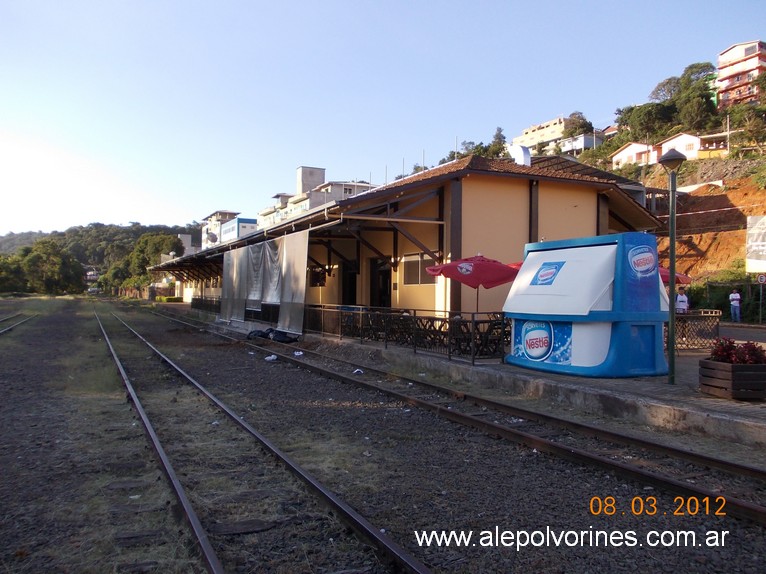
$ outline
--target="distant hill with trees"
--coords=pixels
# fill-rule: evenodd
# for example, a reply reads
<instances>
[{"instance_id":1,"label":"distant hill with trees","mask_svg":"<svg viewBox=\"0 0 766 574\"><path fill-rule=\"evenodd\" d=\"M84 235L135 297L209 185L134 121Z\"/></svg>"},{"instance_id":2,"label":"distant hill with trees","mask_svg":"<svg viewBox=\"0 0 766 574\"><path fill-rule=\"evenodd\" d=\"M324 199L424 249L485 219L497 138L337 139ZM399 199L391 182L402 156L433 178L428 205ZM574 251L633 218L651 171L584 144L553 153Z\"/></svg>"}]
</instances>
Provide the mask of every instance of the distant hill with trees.
<instances>
[{"instance_id":1,"label":"distant hill with trees","mask_svg":"<svg viewBox=\"0 0 766 574\"><path fill-rule=\"evenodd\" d=\"M98 286L111 293L121 287L137 287L151 282L146 267L160 262L160 254L174 251L179 255L183 254L184 248L178 234L192 235L192 244L200 244L201 226L196 223L185 226L143 226L137 223L126 226L93 223L85 227L72 227L63 232L43 233L38 232L12 233L0 237L0 292L29 292L54 294L82 292L85 287L84 278L86 268L94 270L99 274Z\"/></svg>"}]
</instances>

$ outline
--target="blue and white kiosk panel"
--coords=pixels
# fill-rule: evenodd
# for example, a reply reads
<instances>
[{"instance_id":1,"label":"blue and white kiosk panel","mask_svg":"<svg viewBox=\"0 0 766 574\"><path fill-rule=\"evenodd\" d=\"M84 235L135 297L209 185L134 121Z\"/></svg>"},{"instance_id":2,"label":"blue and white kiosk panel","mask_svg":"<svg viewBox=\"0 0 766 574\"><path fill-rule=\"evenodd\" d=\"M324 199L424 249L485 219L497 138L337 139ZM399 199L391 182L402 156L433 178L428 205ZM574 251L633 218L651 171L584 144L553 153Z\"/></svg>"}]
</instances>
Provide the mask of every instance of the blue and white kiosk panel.
<instances>
[{"instance_id":1,"label":"blue and white kiosk panel","mask_svg":"<svg viewBox=\"0 0 766 574\"><path fill-rule=\"evenodd\" d=\"M663 325L667 317L667 306L663 303L657 261L656 240L653 235L638 233L622 234L527 245L524 263L513 284L503 309L505 315L513 320L512 349L505 362L535 369L598 377L658 375L668 372L663 347Z\"/></svg>"}]
</instances>

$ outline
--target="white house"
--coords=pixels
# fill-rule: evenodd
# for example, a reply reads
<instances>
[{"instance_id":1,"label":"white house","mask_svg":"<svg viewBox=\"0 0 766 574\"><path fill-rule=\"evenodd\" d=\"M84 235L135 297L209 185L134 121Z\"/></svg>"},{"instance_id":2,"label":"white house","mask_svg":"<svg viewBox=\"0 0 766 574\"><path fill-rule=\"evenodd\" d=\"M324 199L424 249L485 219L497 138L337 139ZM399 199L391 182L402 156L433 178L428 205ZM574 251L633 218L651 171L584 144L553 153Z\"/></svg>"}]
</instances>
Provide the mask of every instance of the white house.
<instances>
[{"instance_id":1,"label":"white house","mask_svg":"<svg viewBox=\"0 0 766 574\"><path fill-rule=\"evenodd\" d=\"M576 156L588 149L593 149L603 144L603 136L598 132L594 132L561 139L556 142L563 154L572 155Z\"/></svg>"},{"instance_id":2,"label":"white house","mask_svg":"<svg viewBox=\"0 0 766 574\"><path fill-rule=\"evenodd\" d=\"M686 156L687 160L693 160L697 159L701 145L701 141L700 137L685 133L681 133L661 141L657 145L660 149L659 154L660 156L673 149L681 153Z\"/></svg>"},{"instance_id":3,"label":"white house","mask_svg":"<svg viewBox=\"0 0 766 574\"><path fill-rule=\"evenodd\" d=\"M658 147L643 143L634 142L630 142L625 144L611 155L612 164L613 170L628 164L651 165L657 162L658 156Z\"/></svg>"}]
</instances>

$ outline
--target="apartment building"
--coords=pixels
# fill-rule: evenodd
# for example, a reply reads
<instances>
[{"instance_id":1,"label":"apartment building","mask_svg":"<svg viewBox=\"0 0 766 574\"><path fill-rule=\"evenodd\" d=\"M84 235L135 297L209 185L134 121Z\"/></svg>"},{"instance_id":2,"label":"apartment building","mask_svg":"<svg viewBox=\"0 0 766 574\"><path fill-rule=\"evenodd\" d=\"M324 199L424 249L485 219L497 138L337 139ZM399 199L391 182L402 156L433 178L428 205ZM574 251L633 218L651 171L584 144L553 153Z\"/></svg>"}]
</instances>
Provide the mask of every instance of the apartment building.
<instances>
[{"instance_id":1,"label":"apartment building","mask_svg":"<svg viewBox=\"0 0 766 574\"><path fill-rule=\"evenodd\" d=\"M516 146L522 146L528 148L537 155L558 154L577 156L585 150L600 146L604 140L604 134L599 130L590 133L564 138L564 133L570 122L568 118L560 117L543 123L531 126L523 130L522 135L513 138L512 143Z\"/></svg>"},{"instance_id":2,"label":"apartment building","mask_svg":"<svg viewBox=\"0 0 766 574\"><path fill-rule=\"evenodd\" d=\"M718 55L718 71L716 83L718 105L720 109L731 105L758 100L757 88L752 83L759 74L766 72L766 42L760 41L751 41L732 45Z\"/></svg>"},{"instance_id":3,"label":"apartment building","mask_svg":"<svg viewBox=\"0 0 766 574\"><path fill-rule=\"evenodd\" d=\"M370 183L353 181L325 181L325 169L305 166L297 167L296 189L297 193L293 195L281 193L272 197L278 201L259 212L258 225L259 229L270 227L288 219L295 217L321 205L353 197L360 193L368 191L374 187Z\"/></svg>"},{"instance_id":4,"label":"apartment building","mask_svg":"<svg viewBox=\"0 0 766 574\"><path fill-rule=\"evenodd\" d=\"M540 124L531 126L523 130L522 135L513 138L512 144L527 147L533 150L539 145L547 147L562 139L566 126L566 118L560 117Z\"/></svg>"},{"instance_id":5,"label":"apartment building","mask_svg":"<svg viewBox=\"0 0 766 574\"><path fill-rule=\"evenodd\" d=\"M213 247L222 243L222 226L227 222L236 218L239 213L225 210L219 210L209 215L203 219L202 234L202 242L201 246L203 250Z\"/></svg>"}]
</instances>

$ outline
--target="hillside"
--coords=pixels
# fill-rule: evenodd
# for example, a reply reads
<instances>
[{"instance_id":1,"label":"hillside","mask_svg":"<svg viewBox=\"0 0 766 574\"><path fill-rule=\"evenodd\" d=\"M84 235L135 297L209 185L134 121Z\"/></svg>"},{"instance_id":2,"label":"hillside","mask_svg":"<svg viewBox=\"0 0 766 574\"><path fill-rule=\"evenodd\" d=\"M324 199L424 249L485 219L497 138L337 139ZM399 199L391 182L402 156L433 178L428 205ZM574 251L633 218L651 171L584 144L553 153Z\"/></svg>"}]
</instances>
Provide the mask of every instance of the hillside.
<instances>
[{"instance_id":1,"label":"hillside","mask_svg":"<svg viewBox=\"0 0 766 574\"><path fill-rule=\"evenodd\" d=\"M699 166L705 170L701 178L695 175L679 184L688 185L701 181L724 180L724 188L708 184L688 194L679 194L677 205L677 249L677 271L691 275L695 280L703 280L721 269L731 268L734 261L739 259L744 261L747 223L747 215L766 215L766 190L759 188L752 177L740 177L746 173L753 171L753 162L723 162L719 161L710 166ZM668 265L668 239L662 236L658 243L661 264ZM667 175L663 185L667 187ZM755 161L756 166L764 163Z\"/></svg>"}]
</instances>

